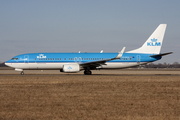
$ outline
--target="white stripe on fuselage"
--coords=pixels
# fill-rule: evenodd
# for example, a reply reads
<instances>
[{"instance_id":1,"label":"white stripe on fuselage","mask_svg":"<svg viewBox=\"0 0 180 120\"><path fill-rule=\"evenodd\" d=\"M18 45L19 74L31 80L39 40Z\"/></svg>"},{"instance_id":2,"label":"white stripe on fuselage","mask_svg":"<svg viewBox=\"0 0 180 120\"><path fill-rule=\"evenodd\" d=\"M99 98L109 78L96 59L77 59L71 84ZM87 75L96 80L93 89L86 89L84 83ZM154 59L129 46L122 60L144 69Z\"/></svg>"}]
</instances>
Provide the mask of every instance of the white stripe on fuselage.
<instances>
[{"instance_id":1,"label":"white stripe on fuselage","mask_svg":"<svg viewBox=\"0 0 180 120\"><path fill-rule=\"evenodd\" d=\"M76 63L70 63L64 62L66 63L6 63L6 65L17 69L25 69L23 70L28 69L58 69L58 70L63 68L63 65L68 64L78 64ZM114 63L109 62L107 63L106 64L106 65L99 66L98 68L105 69L122 68L131 67L139 65L145 64L148 62L143 62L139 63L135 62L112 62Z\"/></svg>"}]
</instances>

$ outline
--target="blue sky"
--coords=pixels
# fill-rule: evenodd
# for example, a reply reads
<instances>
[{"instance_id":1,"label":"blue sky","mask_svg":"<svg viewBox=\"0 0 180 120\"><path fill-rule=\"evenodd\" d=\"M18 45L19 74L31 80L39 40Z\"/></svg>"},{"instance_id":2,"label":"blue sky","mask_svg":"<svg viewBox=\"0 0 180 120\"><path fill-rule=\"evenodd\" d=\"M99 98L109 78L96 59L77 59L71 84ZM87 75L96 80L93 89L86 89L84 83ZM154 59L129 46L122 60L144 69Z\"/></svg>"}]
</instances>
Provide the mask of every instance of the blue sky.
<instances>
[{"instance_id":1,"label":"blue sky","mask_svg":"<svg viewBox=\"0 0 180 120\"><path fill-rule=\"evenodd\" d=\"M179 15L180 7L180 0L175 0L171 1L167 0L153 0L149 1L135 0L73 0L9 0L0 0L0 7L0 61L6 61L16 55L25 53L42 52L76 52L80 51L85 52L100 52L102 49L105 52L118 52L125 46L127 51L135 49L141 46L151 34L158 26L159 24L164 23L168 24L161 52L174 52L174 54L165 57L157 63L161 63L168 62L166 63L180 62L180 13Z\"/></svg>"}]
</instances>

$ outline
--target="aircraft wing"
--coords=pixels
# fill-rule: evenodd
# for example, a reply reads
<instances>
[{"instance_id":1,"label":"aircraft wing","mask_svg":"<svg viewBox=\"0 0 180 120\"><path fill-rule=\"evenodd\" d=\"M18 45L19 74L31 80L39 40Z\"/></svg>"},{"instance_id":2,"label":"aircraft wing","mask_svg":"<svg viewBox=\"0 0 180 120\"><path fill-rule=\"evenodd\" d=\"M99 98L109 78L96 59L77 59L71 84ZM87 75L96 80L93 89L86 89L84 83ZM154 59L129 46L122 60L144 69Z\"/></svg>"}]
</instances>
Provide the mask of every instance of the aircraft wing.
<instances>
[{"instance_id":1,"label":"aircraft wing","mask_svg":"<svg viewBox=\"0 0 180 120\"><path fill-rule=\"evenodd\" d=\"M120 59L122 56L124 52L125 48L124 46L123 48L115 58L108 59L96 61L88 62L84 63L80 63L80 66L85 67L97 67L103 65L107 65L105 64L108 60L109 61L117 59Z\"/></svg>"}]
</instances>

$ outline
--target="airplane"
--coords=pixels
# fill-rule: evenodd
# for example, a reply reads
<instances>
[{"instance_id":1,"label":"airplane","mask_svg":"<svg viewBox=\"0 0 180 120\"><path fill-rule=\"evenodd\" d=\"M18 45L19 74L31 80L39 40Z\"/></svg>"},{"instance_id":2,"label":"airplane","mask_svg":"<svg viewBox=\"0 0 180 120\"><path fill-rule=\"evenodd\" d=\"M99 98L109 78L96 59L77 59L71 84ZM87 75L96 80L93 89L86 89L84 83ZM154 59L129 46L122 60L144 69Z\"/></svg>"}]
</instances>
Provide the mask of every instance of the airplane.
<instances>
[{"instance_id":1,"label":"airplane","mask_svg":"<svg viewBox=\"0 0 180 120\"><path fill-rule=\"evenodd\" d=\"M156 29L141 47L137 49L129 51L124 53L125 49L125 46L120 52L116 53L102 53L104 52L96 53L80 53L82 52L76 53L31 53L18 55L9 60L5 62L5 66L6 65L10 67L15 68L16 71L20 71L22 76L23 74L24 76L24 70L60 70L60 72L69 73L75 73L79 72L83 70L85 75L90 75L92 74L91 70L104 69L116 69L127 68L141 65L145 64L159 60L164 56L173 53L173 52L164 53L160 53L165 32L167 24L160 24Z\"/></svg>"}]
</instances>

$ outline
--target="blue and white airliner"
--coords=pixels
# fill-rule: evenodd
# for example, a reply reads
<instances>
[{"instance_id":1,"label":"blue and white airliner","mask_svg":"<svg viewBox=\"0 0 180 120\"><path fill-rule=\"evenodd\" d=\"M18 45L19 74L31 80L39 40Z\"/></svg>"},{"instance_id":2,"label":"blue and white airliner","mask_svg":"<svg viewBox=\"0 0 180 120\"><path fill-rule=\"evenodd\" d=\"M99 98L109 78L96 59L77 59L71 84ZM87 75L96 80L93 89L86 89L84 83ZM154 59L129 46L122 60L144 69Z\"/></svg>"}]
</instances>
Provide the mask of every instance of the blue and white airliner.
<instances>
[{"instance_id":1,"label":"blue and white airliner","mask_svg":"<svg viewBox=\"0 0 180 120\"><path fill-rule=\"evenodd\" d=\"M145 64L159 60L165 55L171 54L173 52L164 53L160 53L161 48L167 24L160 24L157 28L147 40L140 48L130 51L124 53L125 47L119 52L115 53L105 53L101 52L99 53L33 53L23 54L16 56L9 60L5 62L6 65L16 69L16 71L21 71L22 76L24 74L23 70L60 70L60 72L70 73L74 73L79 72L84 69L84 75L90 75L92 74L91 70L102 69L116 69L125 68L142 65Z\"/></svg>"}]
</instances>

